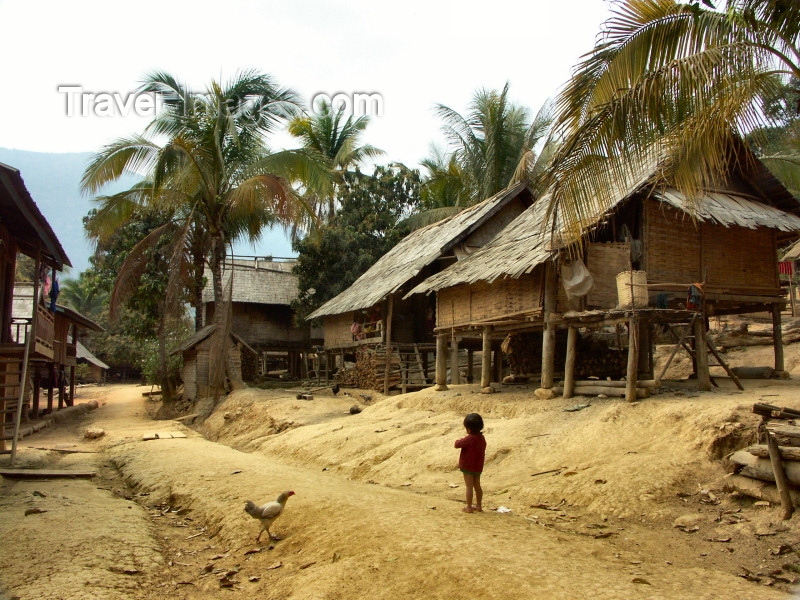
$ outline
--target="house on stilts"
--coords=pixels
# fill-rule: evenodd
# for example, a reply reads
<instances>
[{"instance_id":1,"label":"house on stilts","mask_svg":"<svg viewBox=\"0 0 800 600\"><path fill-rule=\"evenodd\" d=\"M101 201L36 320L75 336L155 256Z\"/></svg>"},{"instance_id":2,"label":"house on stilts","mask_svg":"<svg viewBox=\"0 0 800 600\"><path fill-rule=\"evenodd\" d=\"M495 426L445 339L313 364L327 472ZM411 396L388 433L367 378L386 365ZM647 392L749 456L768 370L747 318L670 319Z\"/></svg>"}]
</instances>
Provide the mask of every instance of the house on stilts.
<instances>
[{"instance_id":1,"label":"house on stilts","mask_svg":"<svg viewBox=\"0 0 800 600\"><path fill-rule=\"evenodd\" d=\"M53 280L56 272L71 264L57 237L31 197L18 170L0 163L0 414L2 421L0 432L0 453L10 453L12 463L15 457L21 422L26 411L27 399L25 382L29 380L32 364L39 360L54 360L55 316L49 305L49 299L41 293L43 280ZM13 299L17 258L20 253L33 259L34 269L33 297L36 301L31 303L31 312L24 320L15 322L13 315Z\"/></svg>"},{"instance_id":2,"label":"house on stilts","mask_svg":"<svg viewBox=\"0 0 800 600\"><path fill-rule=\"evenodd\" d=\"M772 314L776 371L782 371L781 311L786 302L779 280L778 249L797 237L800 230L800 205L740 140L734 140L729 157L732 166L727 180L689 200L660 175L666 171L664 161L643 167L626 188L620 186L610 202L600 207L581 225L581 237L570 244L562 225L548 223L548 195L542 197L489 244L411 289L405 299L435 292L437 311L437 387L446 389L444 357L448 342L454 347L480 340L485 349L502 339L513 364L515 354L529 357L527 370L541 377L540 397L553 395L555 366L564 371L563 388L554 390L568 397L576 393L591 393L606 377L624 375L625 381L607 384L604 393L624 394L629 400L646 395L665 372L653 373L652 341L655 328L675 333L675 351L686 347L692 356L700 389L710 389L709 352L721 361L706 332L709 316L766 312ZM490 392L493 371L488 352L483 353L481 387ZM620 343L598 346L593 332L615 330Z\"/></svg>"},{"instance_id":3,"label":"house on stilts","mask_svg":"<svg viewBox=\"0 0 800 600\"><path fill-rule=\"evenodd\" d=\"M399 387L405 391L408 387L429 385L434 363L429 359L435 353L435 306L432 300L420 295L406 297L407 292L430 276L463 259L485 245L533 203L532 193L523 182L511 187L457 214L411 233L383 256L348 288L310 314L308 319L323 319L325 361L337 366L337 382L388 392L390 388ZM348 362L356 366L345 369Z\"/></svg>"},{"instance_id":4,"label":"house on stilts","mask_svg":"<svg viewBox=\"0 0 800 600\"><path fill-rule=\"evenodd\" d=\"M57 409L73 405L75 389L79 341L85 331L103 331L102 327L73 309L56 303L53 299L48 298L46 302L49 317L53 320L52 356L34 355L29 364L30 380L32 384L31 404L28 413L33 419L54 410L54 393L58 393ZM13 342L24 344L24 331L30 320L34 305L34 284L23 282L15 284L12 315L15 324L12 333ZM47 390L47 405L45 409L40 408L40 399L42 386Z\"/></svg>"}]
</instances>

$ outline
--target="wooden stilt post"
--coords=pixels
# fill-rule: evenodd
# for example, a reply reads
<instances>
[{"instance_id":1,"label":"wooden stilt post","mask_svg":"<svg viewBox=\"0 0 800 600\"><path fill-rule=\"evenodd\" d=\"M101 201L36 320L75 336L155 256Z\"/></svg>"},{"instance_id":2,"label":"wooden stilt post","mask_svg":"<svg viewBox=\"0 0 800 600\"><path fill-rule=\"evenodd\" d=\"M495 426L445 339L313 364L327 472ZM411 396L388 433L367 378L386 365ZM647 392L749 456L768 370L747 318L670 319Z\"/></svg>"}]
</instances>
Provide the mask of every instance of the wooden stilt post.
<instances>
[{"instance_id":1,"label":"wooden stilt post","mask_svg":"<svg viewBox=\"0 0 800 600\"><path fill-rule=\"evenodd\" d=\"M705 321L701 315L693 321L695 348L696 371L699 389L703 391L709 391L711 388L711 384L708 360L708 351L705 336Z\"/></svg>"},{"instance_id":2,"label":"wooden stilt post","mask_svg":"<svg viewBox=\"0 0 800 600\"><path fill-rule=\"evenodd\" d=\"M481 390L491 387L491 327L488 326L484 326L482 332L482 351L481 374Z\"/></svg>"},{"instance_id":3,"label":"wooden stilt post","mask_svg":"<svg viewBox=\"0 0 800 600\"><path fill-rule=\"evenodd\" d=\"M502 358L501 343L497 341L493 343L493 372L492 379L497 382L501 382L503 377L502 372Z\"/></svg>"},{"instance_id":4,"label":"wooden stilt post","mask_svg":"<svg viewBox=\"0 0 800 600\"><path fill-rule=\"evenodd\" d=\"M38 419L40 411L40 376L38 367L33 366L33 381L32 404L32 416L34 419Z\"/></svg>"},{"instance_id":5,"label":"wooden stilt post","mask_svg":"<svg viewBox=\"0 0 800 600\"><path fill-rule=\"evenodd\" d=\"M445 391L448 389L447 382L447 334L441 332L437 335L436 360L436 369L435 376L436 384L435 391Z\"/></svg>"},{"instance_id":6,"label":"wooden stilt post","mask_svg":"<svg viewBox=\"0 0 800 600\"><path fill-rule=\"evenodd\" d=\"M72 365L70 368L69 391L69 406L74 406L74 397L76 378L76 365Z\"/></svg>"},{"instance_id":7,"label":"wooden stilt post","mask_svg":"<svg viewBox=\"0 0 800 600\"><path fill-rule=\"evenodd\" d=\"M638 324L638 320L635 315L631 317L628 323L629 342L628 347L628 358L626 378L626 392L625 397L628 402L634 402L637 398L636 392L638 380L638 373L639 353L638 349L639 343L638 337L639 331Z\"/></svg>"},{"instance_id":8,"label":"wooden stilt post","mask_svg":"<svg viewBox=\"0 0 800 600\"><path fill-rule=\"evenodd\" d=\"M547 390L552 389L554 381L554 360L555 338L555 327L551 322L551 313L556 309L557 295L556 284L557 286L556 268L555 263L551 260L546 262L545 277L545 284L543 304L543 314L545 326L543 334L541 380L540 388Z\"/></svg>"},{"instance_id":9,"label":"wooden stilt post","mask_svg":"<svg viewBox=\"0 0 800 600\"><path fill-rule=\"evenodd\" d=\"M393 300L394 296L392 293L387 300L386 323L384 328L386 339L386 353L384 377L383 393L388 396L389 390L390 369L392 354L392 331L393 309ZM399 355L399 357L402 362L402 358Z\"/></svg>"},{"instance_id":10,"label":"wooden stilt post","mask_svg":"<svg viewBox=\"0 0 800 600\"><path fill-rule=\"evenodd\" d=\"M467 353L467 382L471 384L474 380L474 348L468 348Z\"/></svg>"},{"instance_id":11,"label":"wooden stilt post","mask_svg":"<svg viewBox=\"0 0 800 600\"><path fill-rule=\"evenodd\" d=\"M782 336L781 311L779 305L773 305L772 310L773 336L773 341L775 360L775 370L781 372L785 370L783 345Z\"/></svg>"},{"instance_id":12,"label":"wooden stilt post","mask_svg":"<svg viewBox=\"0 0 800 600\"><path fill-rule=\"evenodd\" d=\"M564 378L563 393L563 398L572 398L574 389L574 370L576 354L577 338L577 328L573 327L569 327L568 331Z\"/></svg>"},{"instance_id":13,"label":"wooden stilt post","mask_svg":"<svg viewBox=\"0 0 800 600\"><path fill-rule=\"evenodd\" d=\"M451 383L454 385L460 384L459 354L458 341L453 330L451 333Z\"/></svg>"}]
</instances>

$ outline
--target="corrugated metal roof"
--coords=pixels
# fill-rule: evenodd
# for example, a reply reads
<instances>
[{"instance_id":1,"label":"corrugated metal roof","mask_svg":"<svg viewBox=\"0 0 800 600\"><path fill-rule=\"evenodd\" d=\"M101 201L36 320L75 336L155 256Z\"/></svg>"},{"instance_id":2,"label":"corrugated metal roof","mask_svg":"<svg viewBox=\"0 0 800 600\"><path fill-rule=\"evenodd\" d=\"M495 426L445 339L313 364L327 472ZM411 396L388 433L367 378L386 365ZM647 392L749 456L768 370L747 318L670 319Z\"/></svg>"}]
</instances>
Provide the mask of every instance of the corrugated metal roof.
<instances>
[{"instance_id":1,"label":"corrugated metal roof","mask_svg":"<svg viewBox=\"0 0 800 600\"><path fill-rule=\"evenodd\" d=\"M395 292L448 250L519 194L525 187L525 183L519 183L457 214L415 231L410 234L382 257L347 289L309 315L308 319L368 308L382 301Z\"/></svg>"},{"instance_id":2,"label":"corrugated metal roof","mask_svg":"<svg viewBox=\"0 0 800 600\"><path fill-rule=\"evenodd\" d=\"M77 342L76 347L76 359L83 359L95 365L104 369L109 369L110 367L102 361L93 355L81 342Z\"/></svg>"},{"instance_id":3,"label":"corrugated metal roof","mask_svg":"<svg viewBox=\"0 0 800 600\"><path fill-rule=\"evenodd\" d=\"M261 259L243 259L235 258L225 262L223 274L223 289L227 288L232 274L233 276L233 288L232 292L233 302L278 305L289 305L298 295L298 279L292 272L295 261L278 262ZM207 283L203 291L203 302L214 302L212 273L207 269L205 275Z\"/></svg>"},{"instance_id":4,"label":"corrugated metal roof","mask_svg":"<svg viewBox=\"0 0 800 600\"><path fill-rule=\"evenodd\" d=\"M72 266L60 242L47 221L30 195L18 170L0 162L0 216L13 235L18 236L21 247L25 254L32 255L36 246L35 239L41 240L43 257L54 264L60 271L64 265Z\"/></svg>"}]
</instances>

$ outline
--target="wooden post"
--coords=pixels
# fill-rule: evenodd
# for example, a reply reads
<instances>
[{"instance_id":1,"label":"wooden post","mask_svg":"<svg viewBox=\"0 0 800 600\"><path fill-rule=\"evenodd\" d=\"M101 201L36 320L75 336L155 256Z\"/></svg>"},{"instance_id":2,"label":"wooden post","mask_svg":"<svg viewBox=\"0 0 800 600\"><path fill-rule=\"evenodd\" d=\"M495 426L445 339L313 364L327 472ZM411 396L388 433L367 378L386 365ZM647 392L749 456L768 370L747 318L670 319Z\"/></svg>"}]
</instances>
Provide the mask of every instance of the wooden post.
<instances>
[{"instance_id":1,"label":"wooden post","mask_svg":"<svg viewBox=\"0 0 800 600\"><path fill-rule=\"evenodd\" d=\"M792 517L794 508L788 486L786 475L784 470L779 447L777 441L772 433L767 431L768 451L777 486L780 496L782 506L784 510L783 519L786 520Z\"/></svg>"},{"instance_id":2,"label":"wooden post","mask_svg":"<svg viewBox=\"0 0 800 600\"><path fill-rule=\"evenodd\" d=\"M32 404L32 416L34 419L38 419L40 410L40 376L38 367L33 367L33 381Z\"/></svg>"},{"instance_id":3,"label":"wooden post","mask_svg":"<svg viewBox=\"0 0 800 600\"><path fill-rule=\"evenodd\" d=\"M637 398L636 392L638 379L638 361L639 356L638 348L639 344L638 335L639 331L638 326L638 320L634 314L628 322L628 332L629 336L627 369L626 378L626 392L625 397L628 402L634 402Z\"/></svg>"},{"instance_id":4,"label":"wooden post","mask_svg":"<svg viewBox=\"0 0 800 600\"><path fill-rule=\"evenodd\" d=\"M435 376L436 384L435 391L445 391L448 389L447 384L447 334L441 332L437 335L436 360L436 369Z\"/></svg>"},{"instance_id":5,"label":"wooden post","mask_svg":"<svg viewBox=\"0 0 800 600\"><path fill-rule=\"evenodd\" d=\"M779 305L773 305L772 310L773 334L773 341L775 360L775 370L781 372L785 370L783 345L782 336L781 311Z\"/></svg>"},{"instance_id":6,"label":"wooden post","mask_svg":"<svg viewBox=\"0 0 800 600\"><path fill-rule=\"evenodd\" d=\"M497 382L501 382L503 378L502 373L502 356L501 343L496 341L493 345L493 372L492 379Z\"/></svg>"},{"instance_id":7,"label":"wooden post","mask_svg":"<svg viewBox=\"0 0 800 600\"><path fill-rule=\"evenodd\" d=\"M386 322L384 328L386 344L386 351L383 393L388 396L389 390L390 369L392 353L392 348L391 344L392 340L393 301L394 295L392 293L387 300Z\"/></svg>"},{"instance_id":8,"label":"wooden post","mask_svg":"<svg viewBox=\"0 0 800 600\"><path fill-rule=\"evenodd\" d=\"M474 380L474 348L468 348L467 353L467 382L471 384Z\"/></svg>"},{"instance_id":9,"label":"wooden post","mask_svg":"<svg viewBox=\"0 0 800 600\"><path fill-rule=\"evenodd\" d=\"M69 383L70 387L69 390L69 406L74 406L74 398L76 378L76 365L72 365L70 368L70 378Z\"/></svg>"},{"instance_id":10,"label":"wooden post","mask_svg":"<svg viewBox=\"0 0 800 600\"><path fill-rule=\"evenodd\" d=\"M481 375L481 381L480 385L482 390L489 387L491 383L491 327L487 326L484 326L482 332L482 352Z\"/></svg>"},{"instance_id":11,"label":"wooden post","mask_svg":"<svg viewBox=\"0 0 800 600\"><path fill-rule=\"evenodd\" d=\"M47 410L50 415L53 411L53 402L54 384L55 374L54 363L50 362L52 363L48 363L47 371L48 373L48 391L47 393L48 403Z\"/></svg>"},{"instance_id":12,"label":"wooden post","mask_svg":"<svg viewBox=\"0 0 800 600\"><path fill-rule=\"evenodd\" d=\"M454 385L460 384L459 354L458 341L453 330L451 334L451 383Z\"/></svg>"},{"instance_id":13,"label":"wooden post","mask_svg":"<svg viewBox=\"0 0 800 600\"><path fill-rule=\"evenodd\" d=\"M696 371L699 389L703 391L709 391L711 388L711 384L708 360L708 352L705 335L705 321L700 314L693 322L694 333L696 365Z\"/></svg>"},{"instance_id":14,"label":"wooden post","mask_svg":"<svg viewBox=\"0 0 800 600\"><path fill-rule=\"evenodd\" d=\"M574 370L576 354L577 338L577 328L573 327L569 327L568 331L567 344L563 390L563 398L570 398L573 396L574 386Z\"/></svg>"},{"instance_id":15,"label":"wooden post","mask_svg":"<svg viewBox=\"0 0 800 600\"><path fill-rule=\"evenodd\" d=\"M552 389L554 380L554 360L555 338L555 327L551 322L551 313L556 309L557 295L557 280L555 266L551 259L546 262L545 272L543 310L543 315L545 326L543 334L541 381L540 387L544 389Z\"/></svg>"},{"instance_id":16,"label":"wooden post","mask_svg":"<svg viewBox=\"0 0 800 600\"><path fill-rule=\"evenodd\" d=\"M638 373L644 375L648 378L652 378L651 349L652 349L651 336L651 328L650 323L645 320L640 319L638 325L639 329L638 334Z\"/></svg>"}]
</instances>

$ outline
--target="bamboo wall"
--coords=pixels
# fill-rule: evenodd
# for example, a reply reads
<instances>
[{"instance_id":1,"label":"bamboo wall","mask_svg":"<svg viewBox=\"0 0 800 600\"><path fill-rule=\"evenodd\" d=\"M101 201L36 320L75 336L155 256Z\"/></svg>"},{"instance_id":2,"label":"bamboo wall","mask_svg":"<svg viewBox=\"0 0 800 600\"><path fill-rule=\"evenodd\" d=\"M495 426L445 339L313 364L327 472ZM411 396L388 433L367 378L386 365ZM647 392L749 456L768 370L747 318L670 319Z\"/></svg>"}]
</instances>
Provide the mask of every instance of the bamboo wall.
<instances>
[{"instance_id":1,"label":"bamboo wall","mask_svg":"<svg viewBox=\"0 0 800 600\"><path fill-rule=\"evenodd\" d=\"M646 209L645 226L645 266L649 283L691 283L705 280L708 288L723 288L727 291L753 294L776 293L780 290L777 268L777 250L774 230L762 228L727 227L706 223L694 223L685 213L649 202Z\"/></svg>"},{"instance_id":2,"label":"bamboo wall","mask_svg":"<svg viewBox=\"0 0 800 600\"><path fill-rule=\"evenodd\" d=\"M537 271L534 275L524 275L517 279L502 279L489 284L481 282L470 285L463 285L443 289L437 292L437 327L441 328L465 326L540 310L542 301L541 278Z\"/></svg>"},{"instance_id":3,"label":"bamboo wall","mask_svg":"<svg viewBox=\"0 0 800 600\"><path fill-rule=\"evenodd\" d=\"M335 315L328 315L324 317L324 346L327 348L336 347L352 343L353 339L350 327L353 322L352 312Z\"/></svg>"},{"instance_id":4,"label":"bamboo wall","mask_svg":"<svg viewBox=\"0 0 800 600\"><path fill-rule=\"evenodd\" d=\"M618 306L618 295L616 281L617 274L630 269L630 244L626 242L616 243L611 242L607 243L591 243L586 246L586 265L594 280L594 285L587 297L587 307L591 309L596 308L609 309Z\"/></svg>"}]
</instances>

